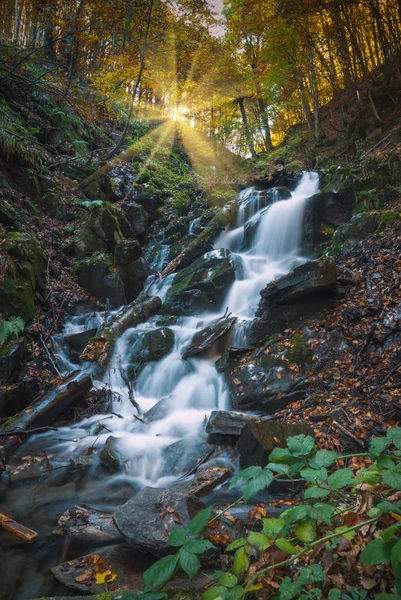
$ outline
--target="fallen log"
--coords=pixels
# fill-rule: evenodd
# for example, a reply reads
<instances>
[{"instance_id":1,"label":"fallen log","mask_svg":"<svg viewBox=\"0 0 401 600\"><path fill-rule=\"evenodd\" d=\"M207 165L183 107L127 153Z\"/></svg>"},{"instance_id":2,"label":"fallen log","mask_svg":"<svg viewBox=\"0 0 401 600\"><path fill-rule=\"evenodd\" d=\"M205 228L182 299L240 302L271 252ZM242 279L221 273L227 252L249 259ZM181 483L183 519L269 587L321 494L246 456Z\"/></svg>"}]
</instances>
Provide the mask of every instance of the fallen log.
<instances>
[{"instance_id":1,"label":"fallen log","mask_svg":"<svg viewBox=\"0 0 401 600\"><path fill-rule=\"evenodd\" d=\"M84 371L75 371L55 390L50 391L43 397L23 410L15 416L10 418L0 426L0 432L2 435L0 439L0 477L3 472L6 464L12 455L24 442L27 436L32 433L31 429L45 427L57 417L66 409L75 405L78 400L92 388L92 380L89 374ZM9 436L3 435L9 433Z\"/></svg>"},{"instance_id":2,"label":"fallen log","mask_svg":"<svg viewBox=\"0 0 401 600\"><path fill-rule=\"evenodd\" d=\"M159 311L162 303L159 297L155 296L140 303L131 303L106 327L91 339L80 356L80 360L84 362L95 362L106 368L112 353L116 339L127 329L145 321Z\"/></svg>"},{"instance_id":3,"label":"fallen log","mask_svg":"<svg viewBox=\"0 0 401 600\"><path fill-rule=\"evenodd\" d=\"M228 224L232 222L235 217L238 207L237 201L233 201L216 214L201 234L197 236L195 240L187 246L183 252L170 261L161 274L162 279L170 274L175 272L179 269L184 268L193 262L208 251L207 247L208 243L212 246L216 237Z\"/></svg>"},{"instance_id":4,"label":"fallen log","mask_svg":"<svg viewBox=\"0 0 401 600\"><path fill-rule=\"evenodd\" d=\"M38 533L22 525L15 521L11 518L5 515L0 513L0 525L7 531L18 538L27 543L31 543L37 539L39 535Z\"/></svg>"}]
</instances>

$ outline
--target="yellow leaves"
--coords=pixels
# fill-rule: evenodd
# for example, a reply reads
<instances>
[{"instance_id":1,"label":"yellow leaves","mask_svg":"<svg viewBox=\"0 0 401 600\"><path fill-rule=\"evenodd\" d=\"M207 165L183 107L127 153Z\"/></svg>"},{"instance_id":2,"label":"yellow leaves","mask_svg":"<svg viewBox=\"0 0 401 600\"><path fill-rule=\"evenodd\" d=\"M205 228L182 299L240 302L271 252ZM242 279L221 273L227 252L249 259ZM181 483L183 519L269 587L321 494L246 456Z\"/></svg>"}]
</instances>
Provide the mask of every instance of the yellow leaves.
<instances>
[{"instance_id":1,"label":"yellow leaves","mask_svg":"<svg viewBox=\"0 0 401 600\"><path fill-rule=\"evenodd\" d=\"M117 574L113 572L109 569L101 573L96 573L95 579L96 583L101 584L109 583L115 581L116 577L117 579Z\"/></svg>"}]
</instances>

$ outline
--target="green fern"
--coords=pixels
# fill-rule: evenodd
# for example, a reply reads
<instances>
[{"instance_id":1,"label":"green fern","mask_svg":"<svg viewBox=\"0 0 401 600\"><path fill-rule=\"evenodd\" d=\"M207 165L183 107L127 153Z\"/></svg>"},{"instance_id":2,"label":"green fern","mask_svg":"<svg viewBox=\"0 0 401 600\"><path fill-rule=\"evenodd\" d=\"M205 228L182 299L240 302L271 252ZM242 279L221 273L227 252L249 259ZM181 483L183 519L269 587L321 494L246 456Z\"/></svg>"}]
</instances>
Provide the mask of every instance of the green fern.
<instances>
[{"instance_id":1,"label":"green fern","mask_svg":"<svg viewBox=\"0 0 401 600\"><path fill-rule=\"evenodd\" d=\"M0 346L6 343L10 339L16 338L24 329L25 325L24 320L20 317L13 317L7 321L0 320Z\"/></svg>"},{"instance_id":2,"label":"green fern","mask_svg":"<svg viewBox=\"0 0 401 600\"><path fill-rule=\"evenodd\" d=\"M75 204L86 209L91 210L96 207L101 207L105 203L101 200L94 200L92 201L86 200L84 201L79 201L75 202Z\"/></svg>"}]
</instances>

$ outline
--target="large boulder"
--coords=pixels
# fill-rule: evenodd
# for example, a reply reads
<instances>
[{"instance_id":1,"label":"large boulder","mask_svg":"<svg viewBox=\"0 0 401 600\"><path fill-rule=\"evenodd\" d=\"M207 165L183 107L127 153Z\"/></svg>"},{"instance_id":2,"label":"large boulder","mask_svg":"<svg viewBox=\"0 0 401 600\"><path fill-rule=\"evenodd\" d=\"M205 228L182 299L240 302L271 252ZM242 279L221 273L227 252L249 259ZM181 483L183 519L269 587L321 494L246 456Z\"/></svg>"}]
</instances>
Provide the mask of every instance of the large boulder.
<instances>
[{"instance_id":1,"label":"large boulder","mask_svg":"<svg viewBox=\"0 0 401 600\"><path fill-rule=\"evenodd\" d=\"M136 299L144 287L149 274L149 269L144 259L140 258L131 262L123 267L118 267L118 272L124 284L126 302L131 302Z\"/></svg>"},{"instance_id":2,"label":"large boulder","mask_svg":"<svg viewBox=\"0 0 401 600\"><path fill-rule=\"evenodd\" d=\"M195 334L189 345L184 349L182 355L184 359L197 355L205 351L215 344L219 340L225 338L230 332L238 317L230 317L228 318L218 319L214 321L205 328Z\"/></svg>"},{"instance_id":3,"label":"large boulder","mask_svg":"<svg viewBox=\"0 0 401 600\"><path fill-rule=\"evenodd\" d=\"M81 286L91 294L105 301L108 299L112 307L118 307L125 303L124 283L117 272L113 270L109 261L104 255L93 255L90 259L81 261L76 268L76 272L78 280Z\"/></svg>"},{"instance_id":4,"label":"large boulder","mask_svg":"<svg viewBox=\"0 0 401 600\"><path fill-rule=\"evenodd\" d=\"M10 382L16 380L22 367L22 364L27 352L27 346L24 338L11 342L0 347L0 382Z\"/></svg>"},{"instance_id":5,"label":"large boulder","mask_svg":"<svg viewBox=\"0 0 401 600\"><path fill-rule=\"evenodd\" d=\"M209 252L187 267L178 272L175 277L172 285L168 292L162 311L166 314L185 314L188 308L188 298L194 297L192 293L196 292L196 308L207 311L218 309L231 284L235 279L235 265L231 253L225 249Z\"/></svg>"},{"instance_id":6,"label":"large boulder","mask_svg":"<svg viewBox=\"0 0 401 600\"><path fill-rule=\"evenodd\" d=\"M238 437L244 427L249 421L258 418L248 414L222 410L217 411L212 411L206 427L206 433L212 436L229 436Z\"/></svg>"},{"instance_id":7,"label":"large boulder","mask_svg":"<svg viewBox=\"0 0 401 600\"><path fill-rule=\"evenodd\" d=\"M111 204L105 203L104 205L93 208L91 212L90 217L85 227L78 231L75 240L75 252L78 257L86 256L94 252L101 251L114 251L116 244L124 238L119 225L119 211Z\"/></svg>"},{"instance_id":8,"label":"large boulder","mask_svg":"<svg viewBox=\"0 0 401 600\"><path fill-rule=\"evenodd\" d=\"M148 217L147 213L143 207L132 200L131 202L124 202L121 206L121 210L119 216L119 222L121 230L125 238L140 238L147 232L148 222Z\"/></svg>"},{"instance_id":9,"label":"large boulder","mask_svg":"<svg viewBox=\"0 0 401 600\"><path fill-rule=\"evenodd\" d=\"M145 333L140 333L134 332L129 339L130 344L129 355L130 353L128 372L129 377L134 379L138 376L145 365L150 362L158 361L171 352L174 346L174 340L175 338L173 330L165 327L150 330Z\"/></svg>"},{"instance_id":10,"label":"large boulder","mask_svg":"<svg viewBox=\"0 0 401 600\"><path fill-rule=\"evenodd\" d=\"M302 434L314 436L313 429L305 425L299 424L276 423L268 420L252 420L243 429L238 440L237 447L240 457L240 466L242 469L255 465L263 467L267 465L269 455L276 446L285 447L287 438L293 436Z\"/></svg>"},{"instance_id":11,"label":"large boulder","mask_svg":"<svg viewBox=\"0 0 401 600\"><path fill-rule=\"evenodd\" d=\"M374 211L370 212L365 212L354 215L350 221L340 227L334 232L333 239L333 248L335 252L346 251L355 246L360 242L366 239L374 233L384 228L385 226L393 224L401 219L401 213L397 211Z\"/></svg>"},{"instance_id":12,"label":"large boulder","mask_svg":"<svg viewBox=\"0 0 401 600\"><path fill-rule=\"evenodd\" d=\"M268 284L261 292L261 297L256 314L256 318L252 324L250 331L250 345L256 345L269 335L283 331L288 328L298 327L303 322L326 308L328 299L334 296L336 284L336 270L334 258L324 258L316 261L310 261L301 265L288 274Z\"/></svg>"},{"instance_id":13,"label":"large boulder","mask_svg":"<svg viewBox=\"0 0 401 600\"><path fill-rule=\"evenodd\" d=\"M217 363L218 370L223 373L229 392L232 405L237 411L246 410L261 411L269 415L285 407L291 402L305 397L308 381L305 374L312 359L312 355L308 348L308 339L300 334L292 345L285 345L281 340L272 341L266 354L256 350L244 360L242 355L234 355L226 352Z\"/></svg>"},{"instance_id":14,"label":"large boulder","mask_svg":"<svg viewBox=\"0 0 401 600\"><path fill-rule=\"evenodd\" d=\"M316 194L306 201L303 224L303 242L305 249L313 251L318 245L329 241L327 233L347 222L351 218L353 209L355 204L355 197L354 182L351 176L343 178L342 179L340 174L334 176L333 181L328 184Z\"/></svg>"},{"instance_id":15,"label":"large boulder","mask_svg":"<svg viewBox=\"0 0 401 600\"><path fill-rule=\"evenodd\" d=\"M315 296L319 296L323 293L334 290L337 279L335 262L333 258L324 258L314 261L309 261L295 268L292 272L273 281L266 286L260 293L262 298L257 311L256 315L260 317L260 313L267 307L272 307L284 305Z\"/></svg>"},{"instance_id":16,"label":"large boulder","mask_svg":"<svg viewBox=\"0 0 401 600\"><path fill-rule=\"evenodd\" d=\"M174 553L176 549L167 544L168 535L176 528L185 529L188 523L204 506L194 494L184 492L181 488L159 488L145 487L113 514L113 520L118 529L130 545L142 552L153 554L159 557Z\"/></svg>"},{"instance_id":17,"label":"large boulder","mask_svg":"<svg viewBox=\"0 0 401 600\"><path fill-rule=\"evenodd\" d=\"M35 291L45 289L46 279L46 268L47 262L43 251L36 240L26 232L10 232L3 238L1 248L4 254L0 259L0 270L4 270L6 276L0 277L0 313L11 316L20 316L27 321L33 318L34 312Z\"/></svg>"}]
</instances>

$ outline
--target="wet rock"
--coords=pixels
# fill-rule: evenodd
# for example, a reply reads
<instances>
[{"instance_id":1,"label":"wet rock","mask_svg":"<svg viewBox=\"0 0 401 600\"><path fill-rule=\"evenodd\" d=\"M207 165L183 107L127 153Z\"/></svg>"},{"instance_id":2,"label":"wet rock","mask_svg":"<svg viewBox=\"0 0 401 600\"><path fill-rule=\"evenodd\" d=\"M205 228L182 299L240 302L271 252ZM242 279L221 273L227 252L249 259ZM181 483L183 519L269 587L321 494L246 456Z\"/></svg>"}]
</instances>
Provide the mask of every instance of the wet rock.
<instances>
[{"instance_id":1,"label":"wet rock","mask_svg":"<svg viewBox=\"0 0 401 600\"><path fill-rule=\"evenodd\" d=\"M286 438L302 434L314 436L313 429L305 425L278 423L266 420L257 420L251 421L243 428L237 444L237 449L240 455L240 465L241 469L256 465L264 467L269 462L268 458L270 453L277 446L286 447Z\"/></svg>"},{"instance_id":2,"label":"wet rock","mask_svg":"<svg viewBox=\"0 0 401 600\"><path fill-rule=\"evenodd\" d=\"M82 556L52 568L52 573L58 580L71 589L80 592L94 594L100 600L110 599L121 600L131 600L136 596L135 592L142 590L144 586L142 574L154 562L154 558L145 555L126 544L96 548L96 553L106 566L110 567L111 572L117 574L116 582L123 589L113 593L105 593L105 584L96 584L94 567L91 561L94 554ZM191 581L186 574L181 572L175 575L163 588L169 593L169 597L179 599L183 594L191 597L198 590L207 585L210 581L214 571L206 568L202 569L202 573L197 574ZM76 577L81 575L88 571L90 576L87 585L76 581ZM46 600L60 600L60 596L56 598L49 598ZM178 595L174 596L176 590Z\"/></svg>"},{"instance_id":3,"label":"wet rock","mask_svg":"<svg viewBox=\"0 0 401 600\"><path fill-rule=\"evenodd\" d=\"M286 346L273 336L267 354L255 351L243 362L242 356L229 353L225 353L216 364L217 369L223 373L229 390L232 406L239 411L244 410L260 411L270 414L285 407L288 403L305 397L308 381L305 374L312 359L312 354L308 349L308 338L302 335L296 338L295 348Z\"/></svg>"},{"instance_id":4,"label":"wet rock","mask_svg":"<svg viewBox=\"0 0 401 600\"><path fill-rule=\"evenodd\" d=\"M14 384L7 383L6 385L0 385L0 417L11 417L22 410L32 402L35 394L35 384L33 379L29 377L26 377Z\"/></svg>"},{"instance_id":5,"label":"wet rock","mask_svg":"<svg viewBox=\"0 0 401 600\"><path fill-rule=\"evenodd\" d=\"M180 314L185 311L176 312L178 306L182 303L188 308L188 291L190 297L196 290L198 293L196 300L197 304L204 310L211 310L219 308L222 301L227 292L229 287L235 279L235 267L233 258L228 250L223 249L216 251L210 252L206 254L187 267L177 273L167 295L165 304L162 309L163 313Z\"/></svg>"},{"instance_id":6,"label":"wet rock","mask_svg":"<svg viewBox=\"0 0 401 600\"><path fill-rule=\"evenodd\" d=\"M179 240L185 236L188 230L188 219L185 217L180 217L180 218L172 220L165 229L163 233L163 239L164 243L171 243Z\"/></svg>"},{"instance_id":7,"label":"wet rock","mask_svg":"<svg viewBox=\"0 0 401 600\"><path fill-rule=\"evenodd\" d=\"M118 273L111 270L111 266L108 260L102 256L95 256L85 261L81 261L76 270L78 280L81 286L91 294L105 301L107 298L113 307L118 307L125 303L125 293L123 281Z\"/></svg>"},{"instance_id":8,"label":"wet rock","mask_svg":"<svg viewBox=\"0 0 401 600\"><path fill-rule=\"evenodd\" d=\"M163 196L160 192L148 191L142 191L135 194L134 198L135 202L143 207L149 216L149 220L151 221L153 220L151 215L156 212L158 208L162 205L163 201Z\"/></svg>"},{"instance_id":9,"label":"wet rock","mask_svg":"<svg viewBox=\"0 0 401 600\"><path fill-rule=\"evenodd\" d=\"M297 267L290 273L268 284L261 292L261 297L256 314L256 318L251 325L249 337L249 342L252 346L260 343L269 335L283 331L288 328L298 327L304 322L327 308L327 304L330 299L334 298L336 282L336 271L334 258L323 258L318 260L305 263Z\"/></svg>"},{"instance_id":10,"label":"wet rock","mask_svg":"<svg viewBox=\"0 0 401 600\"><path fill-rule=\"evenodd\" d=\"M223 319L218 319L199 332L195 334L189 346L185 348L182 354L183 358L186 359L190 357L198 355L208 349L219 340L228 335L237 320L237 317L231 317Z\"/></svg>"},{"instance_id":11,"label":"wet rock","mask_svg":"<svg viewBox=\"0 0 401 600\"><path fill-rule=\"evenodd\" d=\"M17 379L27 352L27 346L24 338L21 338L16 341L3 345L0 349L0 382L13 382Z\"/></svg>"},{"instance_id":12,"label":"wet rock","mask_svg":"<svg viewBox=\"0 0 401 600\"><path fill-rule=\"evenodd\" d=\"M111 180L108 174L99 171L91 174L87 181L85 179L80 185L80 187L85 196L90 200L109 200L113 194L113 190ZM83 177L83 172L79 166L76 172L71 175L66 172L67 176L72 176L80 181ZM75 174L79 177L74 177Z\"/></svg>"},{"instance_id":13,"label":"wet rock","mask_svg":"<svg viewBox=\"0 0 401 600\"><path fill-rule=\"evenodd\" d=\"M147 265L143 259L139 257L139 259L128 263L123 267L118 268L118 272L124 284L125 296L126 302L131 302L136 299L144 287L149 274L149 270Z\"/></svg>"},{"instance_id":14,"label":"wet rock","mask_svg":"<svg viewBox=\"0 0 401 600\"><path fill-rule=\"evenodd\" d=\"M63 536L68 536L71 540L75 540L80 544L116 544L124 540L115 525L111 514L104 513L92 508L79 506L72 506L66 510L58 520L57 527L52 533Z\"/></svg>"},{"instance_id":15,"label":"wet rock","mask_svg":"<svg viewBox=\"0 0 401 600\"><path fill-rule=\"evenodd\" d=\"M205 496L227 480L232 473L232 469L227 467L206 465L198 469L192 480L187 483L181 484L182 483L172 486L183 490L184 492L193 494L199 498Z\"/></svg>"},{"instance_id":16,"label":"wet rock","mask_svg":"<svg viewBox=\"0 0 401 600\"><path fill-rule=\"evenodd\" d=\"M139 259L142 253L141 247L138 241L134 239L129 239L127 240L122 240L118 241L115 248L114 257L116 266L125 268L135 261Z\"/></svg>"},{"instance_id":17,"label":"wet rock","mask_svg":"<svg viewBox=\"0 0 401 600\"><path fill-rule=\"evenodd\" d=\"M130 351L130 365L128 369L128 373L129 377L135 378L147 363L161 360L165 356L171 352L174 346L174 332L166 327L154 329L142 334L134 333L131 338L132 344Z\"/></svg>"},{"instance_id":18,"label":"wet rock","mask_svg":"<svg viewBox=\"0 0 401 600\"><path fill-rule=\"evenodd\" d=\"M244 414L230 411L219 410L221 411L212 411L206 427L206 433L213 436L217 435L220 436L234 436L238 437L246 424L251 420L257 419L258 418L248 414Z\"/></svg>"},{"instance_id":19,"label":"wet rock","mask_svg":"<svg viewBox=\"0 0 401 600\"><path fill-rule=\"evenodd\" d=\"M151 423L165 418L170 412L174 407L174 403L175 405L174 399L169 398L164 398L156 403L150 410L143 414L143 418L146 423Z\"/></svg>"},{"instance_id":20,"label":"wet rock","mask_svg":"<svg viewBox=\"0 0 401 600\"><path fill-rule=\"evenodd\" d=\"M97 331L97 328L92 328L87 330L76 333L73 333L65 336L65 341L74 349L78 350L82 350L87 344L92 337L96 335Z\"/></svg>"},{"instance_id":21,"label":"wet rock","mask_svg":"<svg viewBox=\"0 0 401 600\"><path fill-rule=\"evenodd\" d=\"M188 436L170 445L163 449L162 454L164 462L164 467L166 474L172 474L176 475L180 473L186 473L196 466L197 463L213 450L214 446L199 438L192 436Z\"/></svg>"},{"instance_id":22,"label":"wet rock","mask_svg":"<svg viewBox=\"0 0 401 600\"><path fill-rule=\"evenodd\" d=\"M259 305L256 316L261 316L261 312L268 307L280 306L286 304L291 304L302 299L319 296L324 293L332 291L335 287L337 280L335 262L333 258L323 258L315 261L309 261L297 267L290 273L268 284L261 292L262 299Z\"/></svg>"},{"instance_id":23,"label":"wet rock","mask_svg":"<svg viewBox=\"0 0 401 600\"><path fill-rule=\"evenodd\" d=\"M175 549L168 545L167 540L169 533L177 528L184 529L188 523L204 506L196 496L176 488L157 488L145 487L113 514L113 519L119 531L133 547L143 552L148 552L159 557L174 553Z\"/></svg>"},{"instance_id":24,"label":"wet rock","mask_svg":"<svg viewBox=\"0 0 401 600\"><path fill-rule=\"evenodd\" d=\"M99 455L101 463L108 469L112 471L116 471L121 469L124 464L124 454L121 448L121 443L120 439L110 435L107 439L105 444Z\"/></svg>"},{"instance_id":25,"label":"wet rock","mask_svg":"<svg viewBox=\"0 0 401 600\"><path fill-rule=\"evenodd\" d=\"M125 238L136 238L141 236L146 233L148 225L148 216L144 208L139 204L133 201L129 202L126 202L121 205L121 212L119 216L119 222L121 230Z\"/></svg>"}]
</instances>

